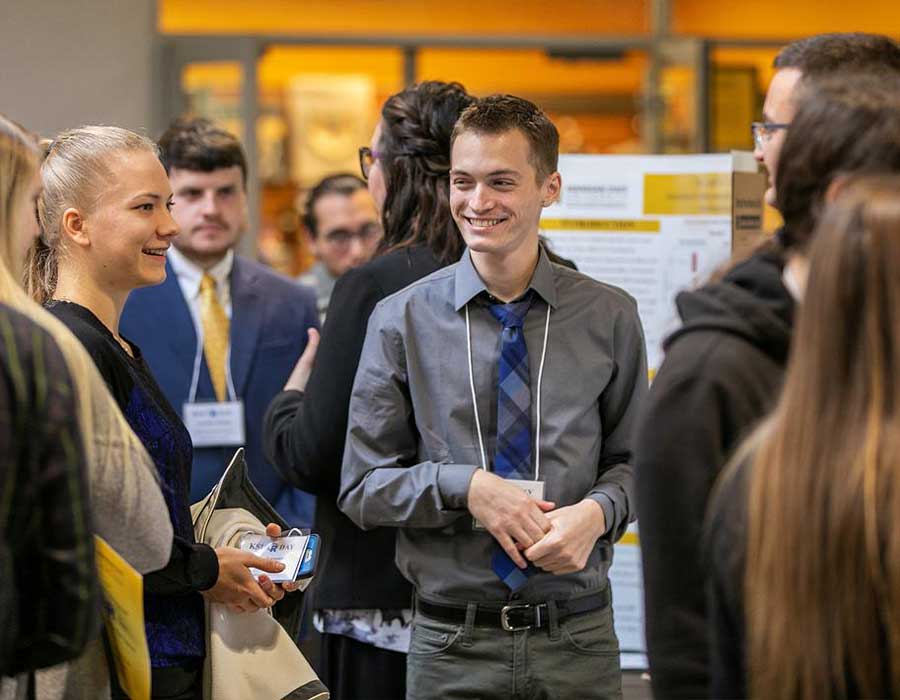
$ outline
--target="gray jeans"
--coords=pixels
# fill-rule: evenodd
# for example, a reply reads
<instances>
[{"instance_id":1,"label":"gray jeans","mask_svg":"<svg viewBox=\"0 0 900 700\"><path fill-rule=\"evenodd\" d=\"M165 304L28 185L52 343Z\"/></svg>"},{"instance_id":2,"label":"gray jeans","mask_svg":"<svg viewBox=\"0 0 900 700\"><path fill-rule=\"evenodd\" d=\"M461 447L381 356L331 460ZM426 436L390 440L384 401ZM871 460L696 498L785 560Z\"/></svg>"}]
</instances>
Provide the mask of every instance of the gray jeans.
<instances>
[{"instance_id":1,"label":"gray jeans","mask_svg":"<svg viewBox=\"0 0 900 700\"><path fill-rule=\"evenodd\" d=\"M549 626L540 629L509 633L501 629L441 622L424 616L417 611L413 620L412 635L407 665L407 700L507 699L524 700L620 700L622 696L618 641L614 631L611 604L605 608L581 614L557 624L554 608ZM474 619L475 605L470 603L468 620Z\"/></svg>"}]
</instances>

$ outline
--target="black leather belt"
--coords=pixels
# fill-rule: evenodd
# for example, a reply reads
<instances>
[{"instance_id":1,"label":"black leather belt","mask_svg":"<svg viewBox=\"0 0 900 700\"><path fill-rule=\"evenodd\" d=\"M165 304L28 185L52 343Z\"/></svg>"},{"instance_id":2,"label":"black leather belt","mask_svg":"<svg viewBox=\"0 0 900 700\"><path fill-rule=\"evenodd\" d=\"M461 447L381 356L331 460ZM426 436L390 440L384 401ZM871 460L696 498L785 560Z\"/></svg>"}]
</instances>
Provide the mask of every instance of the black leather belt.
<instances>
[{"instance_id":1,"label":"black leather belt","mask_svg":"<svg viewBox=\"0 0 900 700\"><path fill-rule=\"evenodd\" d=\"M547 603L523 603L511 602L498 609L484 608L480 603L475 613L474 626L487 627L499 628L511 632L542 628L549 625L549 611ZM567 619L577 615L604 608L610 604L609 585L600 593L571 600L555 602L558 613L558 623ZM465 607L440 604L425 600L416 596L416 610L425 616L443 622L458 624L465 624L467 611Z\"/></svg>"}]
</instances>

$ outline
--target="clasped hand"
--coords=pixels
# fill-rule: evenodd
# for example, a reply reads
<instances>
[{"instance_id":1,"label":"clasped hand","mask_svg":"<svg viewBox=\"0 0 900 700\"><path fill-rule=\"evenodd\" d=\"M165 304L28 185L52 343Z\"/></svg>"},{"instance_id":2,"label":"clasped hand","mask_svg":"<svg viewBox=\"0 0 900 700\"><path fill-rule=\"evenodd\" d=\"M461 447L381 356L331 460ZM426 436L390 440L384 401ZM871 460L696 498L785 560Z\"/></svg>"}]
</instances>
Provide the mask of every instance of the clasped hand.
<instances>
[{"instance_id":1,"label":"clasped hand","mask_svg":"<svg viewBox=\"0 0 900 700\"><path fill-rule=\"evenodd\" d=\"M469 511L492 535L515 564L521 568L527 567L526 558L541 569L554 574L574 573L583 569L597 540L606 530L605 517L599 504L588 498L576 504L556 509L553 502L534 499L517 487L486 471L478 470L474 474L469 486L468 503Z\"/></svg>"},{"instance_id":2,"label":"clasped hand","mask_svg":"<svg viewBox=\"0 0 900 700\"><path fill-rule=\"evenodd\" d=\"M292 592L298 589L299 584L293 583L276 584L263 574L257 580L250 571L250 567L269 573L278 573L284 569L283 563L259 557L234 547L220 547L215 549L219 566L219 575L214 586L201 593L208 601L227 605L233 612L253 612L262 608L270 607L283 598L286 592ZM266 528L266 535L270 537L279 537L282 529L276 524L269 524Z\"/></svg>"}]
</instances>

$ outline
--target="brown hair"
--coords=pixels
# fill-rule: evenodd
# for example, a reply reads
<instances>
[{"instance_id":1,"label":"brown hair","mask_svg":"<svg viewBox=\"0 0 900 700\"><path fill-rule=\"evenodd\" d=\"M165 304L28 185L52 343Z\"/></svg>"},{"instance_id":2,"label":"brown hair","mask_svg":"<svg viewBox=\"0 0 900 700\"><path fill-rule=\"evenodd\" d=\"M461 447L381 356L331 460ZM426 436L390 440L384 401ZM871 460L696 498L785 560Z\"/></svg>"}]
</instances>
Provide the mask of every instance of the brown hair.
<instances>
[{"instance_id":1,"label":"brown hair","mask_svg":"<svg viewBox=\"0 0 900 700\"><path fill-rule=\"evenodd\" d=\"M182 117L174 121L162 135L158 142L161 160L168 174L174 168L203 172L238 166L241 171L243 184L246 188L247 172L246 157L239 139L229 132L218 127L208 119L196 117Z\"/></svg>"},{"instance_id":2,"label":"brown hair","mask_svg":"<svg viewBox=\"0 0 900 700\"><path fill-rule=\"evenodd\" d=\"M900 697L900 531L894 521L900 510L900 275L900 176L852 181L824 214L811 248L811 271L794 338L783 394L771 418L760 430L748 496L748 546L744 582L751 697L814 700L833 697Z\"/></svg>"},{"instance_id":3,"label":"brown hair","mask_svg":"<svg viewBox=\"0 0 900 700\"><path fill-rule=\"evenodd\" d=\"M779 51L773 62L774 69L797 68L804 76L821 77L835 72L848 70L861 72L874 69L889 69L900 71L900 46L895 41L884 35L854 32L850 33L828 33L816 35L790 43Z\"/></svg>"},{"instance_id":4,"label":"brown hair","mask_svg":"<svg viewBox=\"0 0 900 700\"><path fill-rule=\"evenodd\" d=\"M460 114L473 100L461 84L427 80L389 97L382 108L381 133L377 146L384 176L386 195L382 208L383 239L379 250L381 254L416 245L427 245L438 259L445 264L457 262L465 245L450 212L449 196L450 138L453 127Z\"/></svg>"},{"instance_id":5,"label":"brown hair","mask_svg":"<svg viewBox=\"0 0 900 700\"><path fill-rule=\"evenodd\" d=\"M357 191L366 189L366 183L362 179L355 175L347 173L340 173L325 177L321 180L309 191L304 204L304 209L301 220L309 235L313 238L318 238L319 222L315 212L315 205L322 198L329 195L337 195L345 197L350 197Z\"/></svg>"},{"instance_id":6,"label":"brown hair","mask_svg":"<svg viewBox=\"0 0 900 700\"><path fill-rule=\"evenodd\" d=\"M797 110L781 151L775 180L777 205L786 223L781 243L787 248L803 248L811 237L824 204L825 195L834 180L842 175L900 172L900 73L890 72L842 73L825 78L805 78L800 85Z\"/></svg>"},{"instance_id":7,"label":"brown hair","mask_svg":"<svg viewBox=\"0 0 900 700\"><path fill-rule=\"evenodd\" d=\"M50 142L41 169L43 188L38 207L41 234L29 253L26 272L26 286L29 292L38 302L43 303L51 298L56 287L61 241L62 214L71 207L90 212L113 175L109 167L110 158L117 152L143 150L158 155L156 145L145 137L122 128L107 126L85 126L63 132Z\"/></svg>"},{"instance_id":8,"label":"brown hair","mask_svg":"<svg viewBox=\"0 0 900 700\"><path fill-rule=\"evenodd\" d=\"M559 149L559 133L554 124L544 112L532 102L512 95L493 95L478 100L463 112L453 131L451 139L451 147L460 134L469 131L482 134L498 134L517 129L525 136L529 144L529 160L535 169L538 183L543 183L546 178L557 170Z\"/></svg>"}]
</instances>

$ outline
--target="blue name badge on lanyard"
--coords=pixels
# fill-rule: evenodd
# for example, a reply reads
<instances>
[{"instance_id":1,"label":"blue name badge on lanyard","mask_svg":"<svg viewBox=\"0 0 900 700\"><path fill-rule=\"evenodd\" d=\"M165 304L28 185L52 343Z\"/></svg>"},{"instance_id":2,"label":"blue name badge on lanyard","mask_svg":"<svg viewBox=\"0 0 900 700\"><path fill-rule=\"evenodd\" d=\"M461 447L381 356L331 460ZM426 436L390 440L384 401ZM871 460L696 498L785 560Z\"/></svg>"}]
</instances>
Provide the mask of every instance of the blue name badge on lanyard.
<instances>
[{"instance_id":1,"label":"blue name badge on lanyard","mask_svg":"<svg viewBox=\"0 0 900 700\"><path fill-rule=\"evenodd\" d=\"M244 402L239 401L185 403L183 409L184 424L191 436L194 447L240 446L245 444Z\"/></svg>"}]
</instances>

